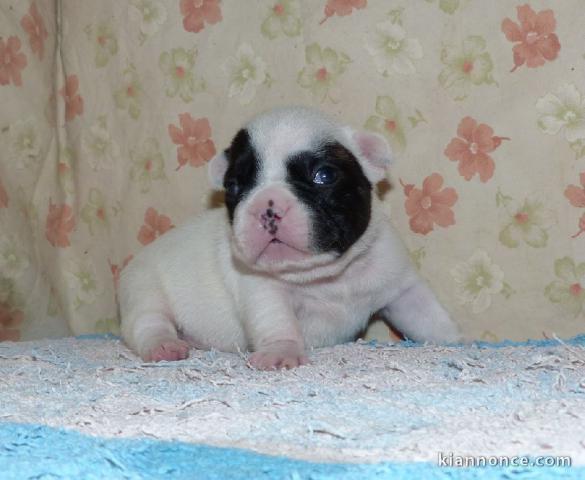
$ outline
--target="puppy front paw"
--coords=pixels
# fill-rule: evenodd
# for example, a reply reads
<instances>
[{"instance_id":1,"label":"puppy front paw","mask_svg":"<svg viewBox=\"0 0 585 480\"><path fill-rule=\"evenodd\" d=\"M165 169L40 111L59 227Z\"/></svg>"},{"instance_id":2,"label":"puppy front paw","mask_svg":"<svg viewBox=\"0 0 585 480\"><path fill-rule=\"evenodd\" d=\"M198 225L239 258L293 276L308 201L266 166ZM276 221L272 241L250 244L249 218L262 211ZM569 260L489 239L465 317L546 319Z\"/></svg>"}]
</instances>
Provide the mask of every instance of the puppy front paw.
<instances>
[{"instance_id":1,"label":"puppy front paw","mask_svg":"<svg viewBox=\"0 0 585 480\"><path fill-rule=\"evenodd\" d=\"M259 370L268 370L289 369L304 365L309 363L308 357L304 354L294 355L287 355L271 352L265 352L259 351L252 354L249 359L249 362L251 366Z\"/></svg>"},{"instance_id":2,"label":"puppy front paw","mask_svg":"<svg viewBox=\"0 0 585 480\"><path fill-rule=\"evenodd\" d=\"M309 359L301 348L295 345L291 345L290 342L278 342L269 347L265 348L251 354L249 358L249 364L253 367L260 370L268 370L289 369L304 365L309 363Z\"/></svg>"},{"instance_id":3,"label":"puppy front paw","mask_svg":"<svg viewBox=\"0 0 585 480\"><path fill-rule=\"evenodd\" d=\"M170 361L174 361L186 359L189 354L189 344L183 340L177 339L173 339L164 341L151 349L149 353L145 356L144 360L149 362Z\"/></svg>"}]
</instances>

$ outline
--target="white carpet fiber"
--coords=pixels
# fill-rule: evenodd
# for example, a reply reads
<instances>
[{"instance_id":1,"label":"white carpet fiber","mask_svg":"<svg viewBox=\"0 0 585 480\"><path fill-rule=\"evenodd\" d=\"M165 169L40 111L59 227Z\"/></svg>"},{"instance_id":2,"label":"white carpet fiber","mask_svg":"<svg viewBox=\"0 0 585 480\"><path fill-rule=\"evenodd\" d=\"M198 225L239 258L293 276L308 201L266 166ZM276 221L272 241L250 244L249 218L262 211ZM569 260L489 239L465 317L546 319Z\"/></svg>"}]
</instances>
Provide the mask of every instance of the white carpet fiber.
<instances>
[{"instance_id":1,"label":"white carpet fiber","mask_svg":"<svg viewBox=\"0 0 585 480\"><path fill-rule=\"evenodd\" d=\"M174 363L144 364L118 340L110 338L68 339L0 344L0 421L37 424L74 429L87 434L105 437L147 437L252 449L259 452L309 459L354 462L395 461L436 461L438 453L462 455L570 455L574 465L585 464L585 336L566 343L554 340L535 345L441 347L357 343L311 351L311 365L284 372L257 372L247 365L245 356L215 352L192 351L190 359Z\"/></svg>"}]
</instances>

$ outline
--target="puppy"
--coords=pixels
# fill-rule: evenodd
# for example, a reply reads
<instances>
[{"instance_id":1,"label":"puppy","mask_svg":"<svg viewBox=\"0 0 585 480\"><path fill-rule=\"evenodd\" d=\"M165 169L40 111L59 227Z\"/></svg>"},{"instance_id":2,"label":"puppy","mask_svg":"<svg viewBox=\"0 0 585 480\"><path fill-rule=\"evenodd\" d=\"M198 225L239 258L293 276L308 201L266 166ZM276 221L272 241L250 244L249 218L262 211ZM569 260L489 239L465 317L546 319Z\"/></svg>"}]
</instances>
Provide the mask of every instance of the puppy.
<instances>
[{"instance_id":1,"label":"puppy","mask_svg":"<svg viewBox=\"0 0 585 480\"><path fill-rule=\"evenodd\" d=\"M226 208L211 210L174 229L140 251L121 274L119 290L122 335L129 346L147 361L186 359L190 347L234 352L252 350L249 363L259 369L291 368L307 363L307 349L351 341L376 312L409 338L417 341L452 342L461 339L457 327L415 270L404 247L373 192L373 186L384 177L392 156L388 145L381 136L340 126L316 111L305 107L280 108L256 117L237 133L229 148L210 161L209 176L213 186L225 189Z\"/></svg>"}]
</instances>

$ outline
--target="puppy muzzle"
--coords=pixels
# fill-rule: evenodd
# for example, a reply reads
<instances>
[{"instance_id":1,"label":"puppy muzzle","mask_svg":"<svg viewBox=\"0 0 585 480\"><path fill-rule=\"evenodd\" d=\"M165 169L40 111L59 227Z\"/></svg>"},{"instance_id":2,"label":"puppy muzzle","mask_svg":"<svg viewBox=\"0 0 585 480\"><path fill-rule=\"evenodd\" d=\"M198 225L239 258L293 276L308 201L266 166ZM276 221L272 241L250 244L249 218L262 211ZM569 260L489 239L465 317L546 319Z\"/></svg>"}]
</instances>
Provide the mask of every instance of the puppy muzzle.
<instances>
[{"instance_id":1,"label":"puppy muzzle","mask_svg":"<svg viewBox=\"0 0 585 480\"><path fill-rule=\"evenodd\" d=\"M279 185L259 189L237 207L234 220L234 237L236 244L236 250L244 261L250 265L265 266L300 261L311 256L309 218L307 211L287 188Z\"/></svg>"}]
</instances>

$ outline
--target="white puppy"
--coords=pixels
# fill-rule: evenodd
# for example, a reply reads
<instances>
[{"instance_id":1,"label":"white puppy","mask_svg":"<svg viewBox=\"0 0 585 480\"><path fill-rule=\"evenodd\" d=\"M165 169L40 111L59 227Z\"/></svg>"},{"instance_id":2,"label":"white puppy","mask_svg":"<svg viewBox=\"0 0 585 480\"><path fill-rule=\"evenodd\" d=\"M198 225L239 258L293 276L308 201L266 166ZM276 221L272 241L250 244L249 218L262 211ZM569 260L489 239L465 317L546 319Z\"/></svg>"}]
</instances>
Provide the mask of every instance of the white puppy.
<instances>
[{"instance_id":1,"label":"white puppy","mask_svg":"<svg viewBox=\"0 0 585 480\"><path fill-rule=\"evenodd\" d=\"M121 275L119 294L123 338L143 359L153 361L186 359L190 347L234 352L251 350L250 363L259 369L288 368L307 363L307 349L351 341L367 324L374 312L379 314L407 337L418 341L451 342L460 340L458 329L414 268L405 249L372 191L374 185L384 177L392 156L384 138L337 125L315 110L299 107L277 109L257 117L237 133L230 147L210 161L209 170L213 186L226 188L226 208L211 210L172 230L139 252Z\"/></svg>"}]
</instances>

